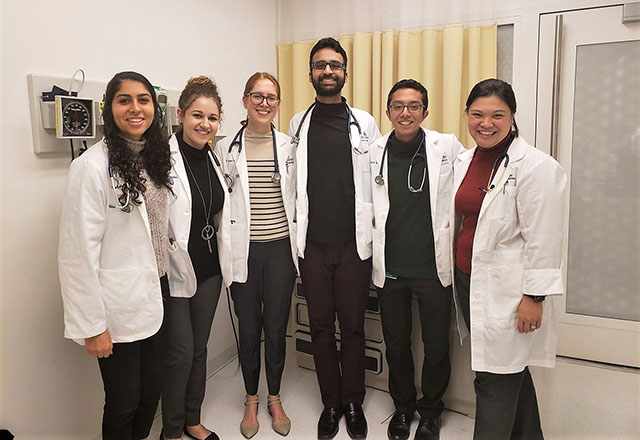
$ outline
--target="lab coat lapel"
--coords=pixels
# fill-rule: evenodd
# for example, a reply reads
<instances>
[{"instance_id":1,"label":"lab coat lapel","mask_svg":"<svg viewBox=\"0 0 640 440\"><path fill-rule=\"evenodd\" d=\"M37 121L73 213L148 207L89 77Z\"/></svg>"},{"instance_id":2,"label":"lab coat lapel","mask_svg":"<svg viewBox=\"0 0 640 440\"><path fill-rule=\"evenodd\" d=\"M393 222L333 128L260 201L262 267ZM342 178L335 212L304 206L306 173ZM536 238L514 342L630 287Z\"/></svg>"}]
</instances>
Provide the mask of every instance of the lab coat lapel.
<instances>
[{"instance_id":1,"label":"lab coat lapel","mask_svg":"<svg viewBox=\"0 0 640 440\"><path fill-rule=\"evenodd\" d=\"M277 159L279 170L281 177L280 183L281 191L284 196L285 190L289 179L288 168L286 164L288 157L285 153L286 149L286 144L287 140L278 134L280 132L274 132L277 154Z\"/></svg>"},{"instance_id":2,"label":"lab coat lapel","mask_svg":"<svg viewBox=\"0 0 640 440\"><path fill-rule=\"evenodd\" d=\"M233 146L236 151L236 156L235 161L236 167L239 177L239 182L242 187L243 194L249 194L248 170L247 167L246 153L245 132L243 132L241 137L241 141L242 149L239 153L237 152L238 146ZM233 149L232 154L233 156Z\"/></svg>"},{"instance_id":3,"label":"lab coat lapel","mask_svg":"<svg viewBox=\"0 0 640 440\"><path fill-rule=\"evenodd\" d=\"M458 155L454 162L454 176L453 191L454 197L466 175L474 155L476 147L472 148L472 149L465 151Z\"/></svg>"},{"instance_id":4,"label":"lab coat lapel","mask_svg":"<svg viewBox=\"0 0 640 440\"><path fill-rule=\"evenodd\" d=\"M432 224L435 224L435 218L438 190L439 192L439 184L440 170L443 160L446 160L446 156L442 152L439 147L432 143L428 137L427 132L423 130L425 137L425 147L427 159L427 164L429 184L430 200L431 214Z\"/></svg>"},{"instance_id":5,"label":"lab coat lapel","mask_svg":"<svg viewBox=\"0 0 640 440\"><path fill-rule=\"evenodd\" d=\"M216 153L216 152L209 148L208 155L211 163L218 179L221 185L225 192L229 191L228 190L228 186L221 169L221 160Z\"/></svg>"},{"instance_id":6,"label":"lab coat lapel","mask_svg":"<svg viewBox=\"0 0 640 440\"><path fill-rule=\"evenodd\" d=\"M188 178L187 173L184 162L184 158L180 154L178 141L175 135L171 137L169 142L170 146L171 155L173 160L174 165L175 177L177 176L178 184L182 186L182 192L186 193L190 207L192 202L191 195L190 187L188 183ZM175 179L173 179L173 183L175 186ZM173 191L177 194L179 192Z\"/></svg>"},{"instance_id":7,"label":"lab coat lapel","mask_svg":"<svg viewBox=\"0 0 640 440\"><path fill-rule=\"evenodd\" d=\"M526 146L519 138L515 138L508 150L509 159L509 163L503 173L502 172L504 165L504 158L494 172L493 182L488 182L488 184L495 183L496 187L490 192L485 195L478 218L482 218L488 207L491 203L502 192L507 180L513 173L514 164L523 158Z\"/></svg>"}]
</instances>

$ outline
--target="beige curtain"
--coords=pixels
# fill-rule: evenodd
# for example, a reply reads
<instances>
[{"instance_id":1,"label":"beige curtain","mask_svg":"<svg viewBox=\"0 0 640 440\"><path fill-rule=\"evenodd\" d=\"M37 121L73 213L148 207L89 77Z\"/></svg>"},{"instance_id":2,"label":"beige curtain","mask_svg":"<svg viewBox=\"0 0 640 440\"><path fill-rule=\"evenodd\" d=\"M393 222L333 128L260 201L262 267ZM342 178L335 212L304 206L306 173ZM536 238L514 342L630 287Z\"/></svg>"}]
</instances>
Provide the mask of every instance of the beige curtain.
<instances>
[{"instance_id":1,"label":"beige curtain","mask_svg":"<svg viewBox=\"0 0 640 440\"><path fill-rule=\"evenodd\" d=\"M460 25L454 25L439 29L428 29L417 32L402 31L398 32L390 31L360 34L338 38L348 55L348 79L342 94L352 106L366 110L374 116L383 134L391 130L391 124L385 114L387 95L394 83L401 79L412 78L421 82L429 91L429 115L423 124L427 128L455 134L466 147L473 146L473 141L467 132L464 114L464 104L469 91L479 81L496 76L497 44L497 25L464 27ZM280 130L286 132L292 116L310 105L313 101L315 93L309 80L309 54L314 42L297 42L278 46L278 76L282 90L282 98L280 110Z\"/></svg>"}]
</instances>

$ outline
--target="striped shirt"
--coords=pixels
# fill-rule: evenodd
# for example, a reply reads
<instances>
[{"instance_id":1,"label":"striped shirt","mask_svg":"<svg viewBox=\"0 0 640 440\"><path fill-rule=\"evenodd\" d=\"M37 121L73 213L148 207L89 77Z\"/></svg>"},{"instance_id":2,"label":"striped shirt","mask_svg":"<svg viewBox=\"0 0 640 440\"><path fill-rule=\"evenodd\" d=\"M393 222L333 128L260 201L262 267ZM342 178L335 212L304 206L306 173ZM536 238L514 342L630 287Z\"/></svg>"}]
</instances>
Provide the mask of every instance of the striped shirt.
<instances>
[{"instance_id":1,"label":"striped shirt","mask_svg":"<svg viewBox=\"0 0 640 440\"><path fill-rule=\"evenodd\" d=\"M274 172L274 159L272 133L260 134L246 129L244 138L246 151L250 198L250 212L251 216L250 233L250 240L259 242L272 241L288 237L289 229L281 191L280 184L272 182L272 176Z\"/></svg>"}]
</instances>

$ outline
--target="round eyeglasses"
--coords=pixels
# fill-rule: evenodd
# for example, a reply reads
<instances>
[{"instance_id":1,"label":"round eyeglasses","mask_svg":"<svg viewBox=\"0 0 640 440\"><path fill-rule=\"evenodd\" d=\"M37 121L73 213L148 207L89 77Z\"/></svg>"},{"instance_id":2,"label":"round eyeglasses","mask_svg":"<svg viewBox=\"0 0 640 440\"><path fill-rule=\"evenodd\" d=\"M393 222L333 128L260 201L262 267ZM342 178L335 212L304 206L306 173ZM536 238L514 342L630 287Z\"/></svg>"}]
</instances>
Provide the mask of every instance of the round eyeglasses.
<instances>
[{"instance_id":1,"label":"round eyeglasses","mask_svg":"<svg viewBox=\"0 0 640 440\"><path fill-rule=\"evenodd\" d=\"M418 113L422 111L426 107L422 104L413 102L407 105L403 105L398 103L392 104L388 107L389 113L402 113L406 107L410 113Z\"/></svg>"},{"instance_id":2,"label":"round eyeglasses","mask_svg":"<svg viewBox=\"0 0 640 440\"><path fill-rule=\"evenodd\" d=\"M273 106L279 102L280 98L274 95L268 95L266 96L260 93L255 92L251 92L244 95L249 97L252 104L257 105L261 105L265 100L269 106Z\"/></svg>"}]
</instances>

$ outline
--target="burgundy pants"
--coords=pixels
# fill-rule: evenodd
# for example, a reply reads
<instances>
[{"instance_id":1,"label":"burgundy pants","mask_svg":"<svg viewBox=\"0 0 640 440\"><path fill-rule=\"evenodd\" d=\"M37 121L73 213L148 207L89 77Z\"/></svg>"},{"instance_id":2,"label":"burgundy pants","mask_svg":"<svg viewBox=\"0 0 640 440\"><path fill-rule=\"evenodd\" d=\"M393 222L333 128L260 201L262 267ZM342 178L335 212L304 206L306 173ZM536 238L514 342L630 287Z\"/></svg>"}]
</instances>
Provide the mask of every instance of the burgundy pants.
<instances>
[{"instance_id":1,"label":"burgundy pants","mask_svg":"<svg viewBox=\"0 0 640 440\"><path fill-rule=\"evenodd\" d=\"M305 259L300 259L300 268L305 296L308 306L312 343L312 352L323 403L325 407L337 407L351 403L363 403L365 393L364 382L364 315L368 299L371 274L371 259L361 260L357 253L355 242L332 244L306 242ZM335 335L335 321L337 315L340 331L340 350L337 349Z\"/></svg>"}]
</instances>

